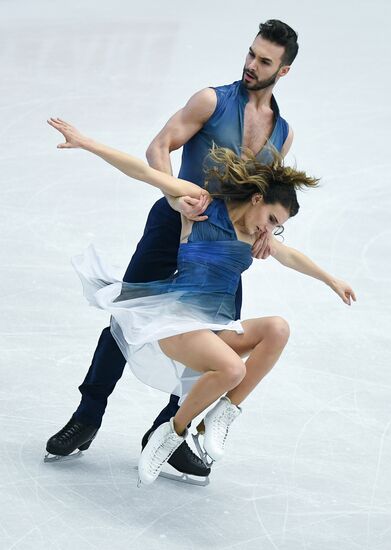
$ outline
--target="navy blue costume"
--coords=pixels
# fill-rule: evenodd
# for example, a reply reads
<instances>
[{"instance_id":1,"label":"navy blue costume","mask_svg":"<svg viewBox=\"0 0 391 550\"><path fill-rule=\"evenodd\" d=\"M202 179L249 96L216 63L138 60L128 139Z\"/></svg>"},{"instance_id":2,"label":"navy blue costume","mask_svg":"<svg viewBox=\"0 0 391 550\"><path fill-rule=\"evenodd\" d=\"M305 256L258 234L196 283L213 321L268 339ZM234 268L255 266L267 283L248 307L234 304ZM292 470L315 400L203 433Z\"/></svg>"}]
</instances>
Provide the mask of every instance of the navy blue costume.
<instances>
[{"instance_id":1,"label":"navy blue costume","mask_svg":"<svg viewBox=\"0 0 391 550\"><path fill-rule=\"evenodd\" d=\"M244 110L248 100L248 94L241 82L237 81L232 84L215 88L217 104L214 112L205 124L183 147L182 162L178 177L203 186L204 180L203 173L204 161L214 142L218 146L230 148L239 155L243 139ZM166 199L162 198L154 204L148 216L144 232L124 276L123 281L133 283L162 280L171 277L177 268L177 259L181 229L180 215L170 207ZM79 406L73 415L76 419L84 423L100 427L109 396L122 375L126 362L124 357L110 331L110 327L106 327L102 332L90 367L85 379L79 388L82 398ZM271 105L274 113L274 125L269 141L280 152L287 137L289 128L287 123L280 115L276 101L273 96ZM175 415L178 409L178 396L172 395L168 404L154 421L155 428ZM242 301L242 288L240 283L235 297L236 319L239 319ZM267 151L259 151L257 156L260 161L267 162Z\"/></svg>"}]
</instances>

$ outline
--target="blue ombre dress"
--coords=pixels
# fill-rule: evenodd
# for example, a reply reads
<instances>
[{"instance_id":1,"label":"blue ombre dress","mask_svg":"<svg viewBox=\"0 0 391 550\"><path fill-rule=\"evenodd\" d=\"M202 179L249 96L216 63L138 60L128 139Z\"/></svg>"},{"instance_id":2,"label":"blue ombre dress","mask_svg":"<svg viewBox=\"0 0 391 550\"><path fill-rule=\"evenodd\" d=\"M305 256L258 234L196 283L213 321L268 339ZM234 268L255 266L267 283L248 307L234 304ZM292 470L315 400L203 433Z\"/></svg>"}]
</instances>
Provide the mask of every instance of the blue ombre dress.
<instances>
[{"instance_id":1,"label":"blue ombre dress","mask_svg":"<svg viewBox=\"0 0 391 550\"><path fill-rule=\"evenodd\" d=\"M82 282L85 296L91 304L109 312L112 316L111 331L117 343L135 375L143 382L153 387L184 398L193 383L201 374L169 358L161 351L158 341L163 338L196 330L209 329L213 331L228 330L244 333L240 321L235 320L235 297L241 274L252 264L251 245L238 240L224 201L215 199L207 209L208 220L201 222L195 222L186 243L180 245L178 255L178 271L167 280L143 283L129 283L121 281L114 276L112 269L106 267L91 246L83 256L74 257L73 264Z\"/></svg>"}]
</instances>

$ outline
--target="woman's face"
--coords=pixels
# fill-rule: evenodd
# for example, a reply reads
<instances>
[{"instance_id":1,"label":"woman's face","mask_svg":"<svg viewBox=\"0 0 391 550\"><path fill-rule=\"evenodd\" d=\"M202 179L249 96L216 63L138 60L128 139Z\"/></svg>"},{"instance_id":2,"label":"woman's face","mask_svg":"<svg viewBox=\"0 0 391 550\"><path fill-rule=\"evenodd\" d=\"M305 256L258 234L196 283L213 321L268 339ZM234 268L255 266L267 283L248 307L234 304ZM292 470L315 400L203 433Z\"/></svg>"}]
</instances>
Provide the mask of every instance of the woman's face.
<instances>
[{"instance_id":1,"label":"woman's face","mask_svg":"<svg viewBox=\"0 0 391 550\"><path fill-rule=\"evenodd\" d=\"M246 232L251 235L258 233L271 233L279 226L283 225L289 218L289 211L279 203L271 204L265 204L261 194L257 193L252 196L250 205L245 214L244 219L244 224Z\"/></svg>"}]
</instances>

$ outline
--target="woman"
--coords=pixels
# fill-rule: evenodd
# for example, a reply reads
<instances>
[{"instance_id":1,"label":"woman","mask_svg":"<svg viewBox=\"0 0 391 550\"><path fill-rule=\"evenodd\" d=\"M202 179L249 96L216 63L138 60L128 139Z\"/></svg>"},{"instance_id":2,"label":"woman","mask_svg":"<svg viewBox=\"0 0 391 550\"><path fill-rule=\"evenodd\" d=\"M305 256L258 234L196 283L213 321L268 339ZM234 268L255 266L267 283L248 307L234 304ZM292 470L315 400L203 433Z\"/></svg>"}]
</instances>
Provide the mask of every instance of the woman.
<instances>
[{"instance_id":1,"label":"woman","mask_svg":"<svg viewBox=\"0 0 391 550\"><path fill-rule=\"evenodd\" d=\"M213 164L208 173L217 191L206 212L208 220L194 223L184 220L178 257L178 274L165 281L133 284L114 279L91 248L73 262L83 283L86 297L91 303L108 311L112 316L111 328L113 335L135 374L144 382L181 397L181 405L175 417L155 430L143 451L139 463L139 481L147 484L153 482L165 462L186 437L188 424L220 397L218 404L207 413L198 430L204 433L204 450L213 461L222 457L229 426L242 410L238 407L277 361L289 337L288 323L278 317L234 321L234 297L241 273L252 264L251 247L259 233L274 231L299 211L296 188L316 186L317 180L284 165L277 155L270 166L260 164L252 157L243 160L227 149L215 149L210 154ZM210 200L209 193L194 184L154 170L140 160L93 141L62 120L51 118L48 123L63 134L66 140L59 148L82 148L99 156L129 176L150 184L175 197L186 195L202 201ZM274 240L273 256L284 265L321 280L327 284L349 305L356 298L349 285L330 276L302 254ZM241 356L249 356L244 364Z\"/></svg>"}]
</instances>

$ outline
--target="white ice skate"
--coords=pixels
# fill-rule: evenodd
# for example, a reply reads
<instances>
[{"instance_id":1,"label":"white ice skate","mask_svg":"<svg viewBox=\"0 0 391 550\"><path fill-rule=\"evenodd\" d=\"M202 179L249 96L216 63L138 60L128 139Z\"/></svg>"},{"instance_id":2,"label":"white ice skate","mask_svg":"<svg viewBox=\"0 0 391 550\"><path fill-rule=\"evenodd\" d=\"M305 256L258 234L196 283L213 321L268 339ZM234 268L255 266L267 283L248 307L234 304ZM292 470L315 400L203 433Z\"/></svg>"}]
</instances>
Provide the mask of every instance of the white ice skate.
<instances>
[{"instance_id":1,"label":"white ice skate","mask_svg":"<svg viewBox=\"0 0 391 550\"><path fill-rule=\"evenodd\" d=\"M206 415L204 419L205 432L199 431L195 436L193 435L194 442L201 457L205 464L210 467L214 461L218 461L223 457L226 439L228 434L229 428L232 423L242 412L240 407L232 404L228 397L223 396L219 401ZM203 435L203 445L200 444L200 435Z\"/></svg>"},{"instance_id":2,"label":"white ice skate","mask_svg":"<svg viewBox=\"0 0 391 550\"><path fill-rule=\"evenodd\" d=\"M138 487L142 484L150 484L158 477L163 465L186 438L187 434L187 429L183 436L178 435L174 428L174 420L172 417L170 421L161 425L155 430L141 453L138 465Z\"/></svg>"}]
</instances>

